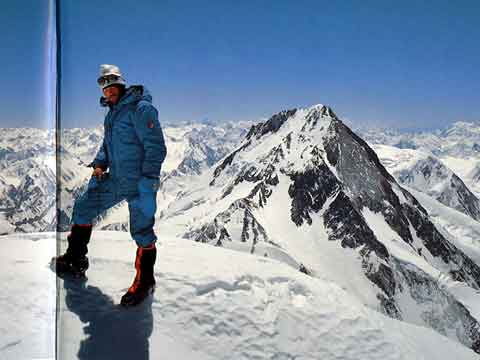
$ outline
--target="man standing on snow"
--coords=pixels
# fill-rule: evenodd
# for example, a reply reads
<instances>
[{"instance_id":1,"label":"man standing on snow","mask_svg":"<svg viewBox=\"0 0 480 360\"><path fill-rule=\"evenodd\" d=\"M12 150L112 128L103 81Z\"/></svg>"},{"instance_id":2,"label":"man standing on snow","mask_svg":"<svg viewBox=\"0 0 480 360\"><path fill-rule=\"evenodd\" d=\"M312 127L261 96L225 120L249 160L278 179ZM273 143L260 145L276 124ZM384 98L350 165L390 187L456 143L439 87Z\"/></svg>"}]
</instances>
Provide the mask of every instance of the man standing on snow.
<instances>
[{"instance_id":1,"label":"man standing on snow","mask_svg":"<svg viewBox=\"0 0 480 360\"><path fill-rule=\"evenodd\" d=\"M155 289L154 268L156 257L155 243L157 239L153 229L156 209L156 197L159 186L159 178L162 164L166 156L167 152L161 127L158 118L158 111L152 104L152 97L143 85L133 85L128 88L118 66L105 64L100 66L100 76L97 81L103 92L99 104L109 109L104 122L104 137L102 145L95 158L88 166L94 169L86 191L74 202L71 233L67 236L68 246L66 253L52 259L52 264L58 274L71 274L78 277L83 277L89 265L87 254L87 245L90 239L93 219L122 200L127 199L130 217L130 233L137 245L135 264L136 274L133 283L121 299L121 305L136 305L145 299Z\"/></svg>"}]
</instances>

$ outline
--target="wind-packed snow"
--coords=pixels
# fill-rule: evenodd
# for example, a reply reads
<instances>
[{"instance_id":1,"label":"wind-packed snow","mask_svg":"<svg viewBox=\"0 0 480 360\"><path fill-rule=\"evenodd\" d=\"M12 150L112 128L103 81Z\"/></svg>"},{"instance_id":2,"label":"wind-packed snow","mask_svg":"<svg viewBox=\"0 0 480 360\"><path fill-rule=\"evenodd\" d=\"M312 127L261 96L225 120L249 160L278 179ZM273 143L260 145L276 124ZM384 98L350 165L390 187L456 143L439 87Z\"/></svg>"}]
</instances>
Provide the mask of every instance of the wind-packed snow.
<instances>
[{"instance_id":1,"label":"wind-packed snow","mask_svg":"<svg viewBox=\"0 0 480 360\"><path fill-rule=\"evenodd\" d=\"M363 306L356 298L331 281L311 277L275 260L175 238L162 238L156 268L157 289L154 296L136 308L124 309L117 306L122 294L129 286L134 276L133 259L136 247L126 233L94 231L89 254L91 264L86 282L59 279L59 338L58 359L326 359L364 360L375 359L440 359L475 359L479 357L473 351L429 329L392 319ZM8 235L1 238L2 244L10 244L12 252L1 252L2 268L1 281L9 287L0 296L1 315L0 359L54 358L54 311L55 275L45 266L55 249L55 235L51 234Z\"/></svg>"}]
</instances>

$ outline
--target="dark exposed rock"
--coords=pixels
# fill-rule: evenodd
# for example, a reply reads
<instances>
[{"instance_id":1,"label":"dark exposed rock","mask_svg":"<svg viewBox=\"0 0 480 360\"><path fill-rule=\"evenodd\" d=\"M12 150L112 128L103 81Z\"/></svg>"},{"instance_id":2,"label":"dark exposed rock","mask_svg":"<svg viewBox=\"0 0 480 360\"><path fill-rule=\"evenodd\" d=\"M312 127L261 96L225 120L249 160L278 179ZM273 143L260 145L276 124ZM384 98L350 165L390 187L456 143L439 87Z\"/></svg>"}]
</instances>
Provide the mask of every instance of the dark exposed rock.
<instances>
[{"instance_id":1,"label":"dark exposed rock","mask_svg":"<svg viewBox=\"0 0 480 360\"><path fill-rule=\"evenodd\" d=\"M400 311L397 306L394 298L390 298L386 297L381 293L377 293L377 299L379 299L382 312L384 312L386 315L391 317L395 319L402 320L401 312Z\"/></svg>"},{"instance_id":2,"label":"dark exposed rock","mask_svg":"<svg viewBox=\"0 0 480 360\"><path fill-rule=\"evenodd\" d=\"M247 198L252 200L256 199L259 206L262 207L267 204L267 198L272 194L272 190L267 185L265 182L260 182L254 187L250 193ZM278 176L276 179L277 179L278 182ZM277 184L272 184L275 185Z\"/></svg>"},{"instance_id":3,"label":"dark exposed rock","mask_svg":"<svg viewBox=\"0 0 480 360\"><path fill-rule=\"evenodd\" d=\"M301 262L299 269L299 271L307 275L311 275L311 271L302 263Z\"/></svg>"},{"instance_id":4,"label":"dark exposed rock","mask_svg":"<svg viewBox=\"0 0 480 360\"><path fill-rule=\"evenodd\" d=\"M312 220L309 214L311 211L318 212L322 207L327 199L340 189L340 185L338 181L323 161L318 166L307 169L303 173L296 172L289 175L292 181L288 191L289 195L292 199L291 214L291 219L297 226L301 226L305 220L311 226Z\"/></svg>"},{"instance_id":5,"label":"dark exposed rock","mask_svg":"<svg viewBox=\"0 0 480 360\"><path fill-rule=\"evenodd\" d=\"M335 135L327 140L325 147L328 160L332 165L339 165L344 168L344 165L338 161L346 159L340 159L340 156L350 155L356 161L360 160L364 161L366 160L373 163L373 167L388 181L395 182L394 178L391 176L383 166L375 153L366 142L339 120L333 120L330 125L330 133ZM341 152L342 148L346 150L363 150L360 152L356 151L353 153L345 153ZM353 163L348 162L348 166ZM360 146L351 146L355 144Z\"/></svg>"},{"instance_id":6,"label":"dark exposed rock","mask_svg":"<svg viewBox=\"0 0 480 360\"><path fill-rule=\"evenodd\" d=\"M239 240L243 242L251 241L252 247L251 252L253 252L257 241L268 241L268 237L264 228L255 218L252 212L252 206L256 206L249 199L239 199L232 203L228 209L218 214L211 223L204 224L199 228L195 228L184 234L184 237L200 242L208 243L212 243L218 246L222 246L226 240L232 241L231 237L227 229L230 222L241 217L242 231Z\"/></svg>"},{"instance_id":7,"label":"dark exposed rock","mask_svg":"<svg viewBox=\"0 0 480 360\"><path fill-rule=\"evenodd\" d=\"M455 174L453 174L451 180L450 186L454 189L457 195L459 200L459 204L454 208L468 215L474 219L480 220L480 202L478 198L472 193L461 179ZM444 204L448 203L449 199L444 199L441 195L437 200Z\"/></svg>"},{"instance_id":8,"label":"dark exposed rock","mask_svg":"<svg viewBox=\"0 0 480 360\"><path fill-rule=\"evenodd\" d=\"M283 111L274 115L266 121L252 126L246 136L246 139L249 140L253 137L257 139L269 133L273 133L277 132L287 119L294 115L298 111L296 109L289 110Z\"/></svg>"},{"instance_id":9,"label":"dark exposed rock","mask_svg":"<svg viewBox=\"0 0 480 360\"><path fill-rule=\"evenodd\" d=\"M341 241L342 247L356 248L362 245L367 245L368 250L372 250L382 259L388 258L388 252L384 245L378 241L373 232L368 226L361 215L356 209L349 198L343 191L340 191L324 214L324 224L331 230L329 234L329 239Z\"/></svg>"},{"instance_id":10,"label":"dark exposed rock","mask_svg":"<svg viewBox=\"0 0 480 360\"><path fill-rule=\"evenodd\" d=\"M335 120L339 120L338 119L331 108L327 106L323 106L319 108L317 107L312 109L306 117L305 122L301 129L301 131L312 131L316 126L318 122L319 119L323 117L329 117Z\"/></svg>"}]
</instances>

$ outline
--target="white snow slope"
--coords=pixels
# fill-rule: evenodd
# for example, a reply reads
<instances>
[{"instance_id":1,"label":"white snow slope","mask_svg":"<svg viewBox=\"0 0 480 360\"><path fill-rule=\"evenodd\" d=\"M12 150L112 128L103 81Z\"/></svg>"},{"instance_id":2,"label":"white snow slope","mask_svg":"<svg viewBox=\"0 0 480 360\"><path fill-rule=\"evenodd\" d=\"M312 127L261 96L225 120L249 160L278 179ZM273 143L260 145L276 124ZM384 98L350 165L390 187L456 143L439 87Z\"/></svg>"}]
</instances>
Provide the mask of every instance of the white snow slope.
<instances>
[{"instance_id":1,"label":"white snow slope","mask_svg":"<svg viewBox=\"0 0 480 360\"><path fill-rule=\"evenodd\" d=\"M59 346L57 352L57 359L341 359L419 360L424 359L478 359L478 354L430 329L392 319L370 309L335 283L306 275L276 260L176 238L163 238L159 245L156 269L157 289L153 297L140 306L127 310L116 305L134 278L134 243L125 232L94 231L89 249L91 264L86 282L58 279ZM2 268L0 279L4 287L0 297L0 359L54 358L55 275L46 264L55 251L55 233L40 233L23 235L12 234L0 237L6 251L0 253ZM66 232L60 236L65 240Z\"/></svg>"}]
</instances>

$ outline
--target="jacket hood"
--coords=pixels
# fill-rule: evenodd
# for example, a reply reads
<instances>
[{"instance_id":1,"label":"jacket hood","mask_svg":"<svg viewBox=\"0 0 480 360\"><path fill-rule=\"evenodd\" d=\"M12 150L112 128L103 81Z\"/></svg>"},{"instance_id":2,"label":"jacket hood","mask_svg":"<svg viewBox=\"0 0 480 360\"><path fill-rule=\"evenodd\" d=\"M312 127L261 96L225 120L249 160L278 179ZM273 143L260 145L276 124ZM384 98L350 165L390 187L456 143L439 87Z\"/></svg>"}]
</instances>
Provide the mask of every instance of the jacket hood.
<instances>
[{"instance_id":1,"label":"jacket hood","mask_svg":"<svg viewBox=\"0 0 480 360\"><path fill-rule=\"evenodd\" d=\"M152 97L147 89L142 85L132 85L126 89L124 94L119 101L114 107L118 108L126 104L143 100L152 103ZM100 104L105 107L110 106L103 95L100 99Z\"/></svg>"}]
</instances>

